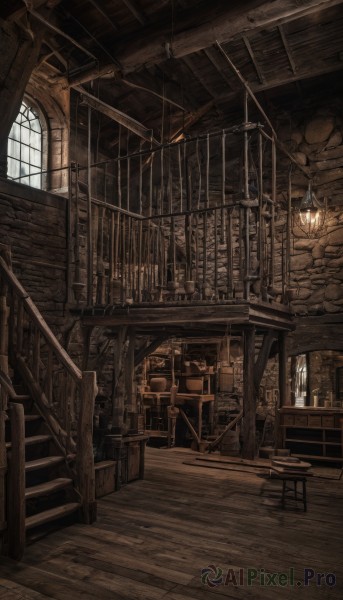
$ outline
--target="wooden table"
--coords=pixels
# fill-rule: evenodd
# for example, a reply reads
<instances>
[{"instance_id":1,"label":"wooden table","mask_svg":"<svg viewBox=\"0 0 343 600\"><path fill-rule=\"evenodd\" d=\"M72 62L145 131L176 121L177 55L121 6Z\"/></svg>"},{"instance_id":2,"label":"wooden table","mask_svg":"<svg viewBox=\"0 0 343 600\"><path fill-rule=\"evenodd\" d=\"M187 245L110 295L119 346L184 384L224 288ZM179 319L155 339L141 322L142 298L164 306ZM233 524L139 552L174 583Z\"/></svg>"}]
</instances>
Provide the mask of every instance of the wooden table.
<instances>
[{"instance_id":1,"label":"wooden table","mask_svg":"<svg viewBox=\"0 0 343 600\"><path fill-rule=\"evenodd\" d=\"M210 407L209 420L211 433L213 431L214 413L214 401L215 397L214 394L203 394L181 393L177 393L176 396L175 405L177 406L181 405L185 403L195 403L197 407L198 417L198 434L199 440L201 440L202 426L202 407L204 403L211 403Z\"/></svg>"},{"instance_id":2,"label":"wooden table","mask_svg":"<svg viewBox=\"0 0 343 600\"><path fill-rule=\"evenodd\" d=\"M147 391L139 393L143 401L143 404L145 416L145 429L146 427L146 409L151 407L144 406L144 399L152 399L155 404L156 408L156 418L158 422L158 428L160 427L161 413L161 399L167 399L170 403L171 393L169 392L160 392Z\"/></svg>"}]
</instances>

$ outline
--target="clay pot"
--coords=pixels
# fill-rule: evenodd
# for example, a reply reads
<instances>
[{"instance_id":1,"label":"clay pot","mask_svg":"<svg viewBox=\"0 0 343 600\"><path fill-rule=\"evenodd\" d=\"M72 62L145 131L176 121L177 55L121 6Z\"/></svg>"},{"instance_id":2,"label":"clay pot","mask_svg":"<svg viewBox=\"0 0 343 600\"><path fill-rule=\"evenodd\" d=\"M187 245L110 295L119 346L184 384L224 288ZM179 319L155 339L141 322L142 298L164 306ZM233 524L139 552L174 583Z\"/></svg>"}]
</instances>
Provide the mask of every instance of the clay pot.
<instances>
[{"instance_id":1,"label":"clay pot","mask_svg":"<svg viewBox=\"0 0 343 600\"><path fill-rule=\"evenodd\" d=\"M174 291L178 289L179 287L179 283L176 281L168 281L167 284L167 289L170 291Z\"/></svg>"},{"instance_id":2,"label":"clay pot","mask_svg":"<svg viewBox=\"0 0 343 600\"><path fill-rule=\"evenodd\" d=\"M165 377L155 377L150 379L150 390L154 392L164 392L166 389L167 385L167 381Z\"/></svg>"},{"instance_id":3,"label":"clay pot","mask_svg":"<svg viewBox=\"0 0 343 600\"><path fill-rule=\"evenodd\" d=\"M189 280L191 281L185 281L184 283L184 287L186 294L193 294L195 291L195 281L193 281Z\"/></svg>"}]
</instances>

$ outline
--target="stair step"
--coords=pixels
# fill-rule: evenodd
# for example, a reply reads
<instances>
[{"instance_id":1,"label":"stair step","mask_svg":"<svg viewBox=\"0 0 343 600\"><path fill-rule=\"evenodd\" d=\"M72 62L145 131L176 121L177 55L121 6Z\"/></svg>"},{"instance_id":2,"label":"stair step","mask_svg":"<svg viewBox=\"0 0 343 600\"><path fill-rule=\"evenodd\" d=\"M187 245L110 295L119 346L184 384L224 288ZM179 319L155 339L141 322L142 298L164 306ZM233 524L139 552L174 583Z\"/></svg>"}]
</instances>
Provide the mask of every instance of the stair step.
<instances>
[{"instance_id":1,"label":"stair step","mask_svg":"<svg viewBox=\"0 0 343 600\"><path fill-rule=\"evenodd\" d=\"M51 494L57 491L65 488L72 484L72 478L56 478L56 479L42 483L42 484L37 485L26 488L25 493L25 499L29 499Z\"/></svg>"},{"instance_id":2,"label":"stair step","mask_svg":"<svg viewBox=\"0 0 343 600\"><path fill-rule=\"evenodd\" d=\"M25 463L25 472L29 472L44 468L51 467L64 462L64 457L60 456L48 456L35 460L29 461Z\"/></svg>"},{"instance_id":3,"label":"stair step","mask_svg":"<svg viewBox=\"0 0 343 600\"><path fill-rule=\"evenodd\" d=\"M25 519L25 525L26 529L30 529L69 515L79 509L80 505L79 503L74 502L72 503L68 503L31 516Z\"/></svg>"},{"instance_id":4,"label":"stair step","mask_svg":"<svg viewBox=\"0 0 343 600\"><path fill-rule=\"evenodd\" d=\"M47 434L43 434L45 435L39 435L28 437L25 438L25 446L28 446L48 441L52 439L52 436ZM10 449L11 447L11 442L7 442L6 445L6 449Z\"/></svg>"},{"instance_id":5,"label":"stair step","mask_svg":"<svg viewBox=\"0 0 343 600\"><path fill-rule=\"evenodd\" d=\"M28 400L32 400L32 397L28 394L17 394L14 399L11 399L11 402L19 403L24 402Z\"/></svg>"},{"instance_id":6,"label":"stair step","mask_svg":"<svg viewBox=\"0 0 343 600\"><path fill-rule=\"evenodd\" d=\"M40 415L36 414L26 414L28 415L24 415L26 423L27 422L31 422L35 421L42 420L42 417Z\"/></svg>"}]
</instances>

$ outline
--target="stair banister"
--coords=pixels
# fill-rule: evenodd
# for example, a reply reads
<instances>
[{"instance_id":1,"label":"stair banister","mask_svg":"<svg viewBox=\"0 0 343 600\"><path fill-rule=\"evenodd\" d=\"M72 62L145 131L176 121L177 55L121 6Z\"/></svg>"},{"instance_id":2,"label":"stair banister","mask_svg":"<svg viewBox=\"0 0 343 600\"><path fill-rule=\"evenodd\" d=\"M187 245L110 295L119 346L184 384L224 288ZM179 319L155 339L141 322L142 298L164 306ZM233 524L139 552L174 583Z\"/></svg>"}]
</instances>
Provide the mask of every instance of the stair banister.
<instances>
[{"instance_id":1,"label":"stair banister","mask_svg":"<svg viewBox=\"0 0 343 600\"><path fill-rule=\"evenodd\" d=\"M25 546L25 431L24 410L23 405L16 403L11 403L9 408L11 427L11 449L9 455L8 474L7 497L7 514L8 524L7 528L8 546L8 553L10 557L19 560L22 558Z\"/></svg>"},{"instance_id":2,"label":"stair banister","mask_svg":"<svg viewBox=\"0 0 343 600\"><path fill-rule=\"evenodd\" d=\"M3 303L7 310L6 321L9 313L9 344L10 355L33 398L39 413L45 420L66 461L75 461L76 487L80 496L83 521L90 523L95 520L96 514L94 462L92 439L92 433L94 402L97 389L95 372L82 372L75 364L56 338L36 306L11 269L9 248L0 243L0 292L4 298ZM73 411L64 409L69 406L68 401L63 407L63 414L59 417L55 414L61 405L59 393L61 389L74 389L78 399L69 398L78 407L78 414L73 417ZM15 403L10 412L13 427L19 427L20 417ZM19 523L19 531L15 535L19 549L14 548L12 554L20 555L22 527ZM5 378L0 384L0 399L3 395L11 397ZM16 486L20 488L20 474L11 480L16 482ZM24 444L24 432L22 432L18 444ZM2 449L4 438L1 434L0 445L0 458ZM1 472L2 465L0 460L0 485L3 478ZM10 297L10 311L6 308ZM58 379L62 373L62 384ZM0 506L0 528L2 515ZM73 433L78 440L75 444ZM1 484L0 486L0 504L1 506ZM4 412L6 408L0 406Z\"/></svg>"}]
</instances>

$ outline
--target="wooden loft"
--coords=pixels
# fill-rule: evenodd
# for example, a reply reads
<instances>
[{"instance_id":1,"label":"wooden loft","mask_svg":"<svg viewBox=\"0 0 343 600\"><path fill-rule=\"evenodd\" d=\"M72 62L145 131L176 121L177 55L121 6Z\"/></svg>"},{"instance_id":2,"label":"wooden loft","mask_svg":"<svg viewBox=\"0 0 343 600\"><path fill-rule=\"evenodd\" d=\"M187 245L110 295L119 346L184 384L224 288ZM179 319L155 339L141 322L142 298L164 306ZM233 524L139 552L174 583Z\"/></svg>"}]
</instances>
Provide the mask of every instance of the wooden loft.
<instances>
[{"instance_id":1,"label":"wooden loft","mask_svg":"<svg viewBox=\"0 0 343 600\"><path fill-rule=\"evenodd\" d=\"M277 303L250 303L242 301L226 301L228 302L207 303L195 302L189 305L177 305L177 303L170 303L122 307L118 306L107 308L96 307L92 308L85 308L80 311L75 310L75 314L80 314L84 325L88 327L95 326L115 327L120 326L134 326L137 331L157 332L170 330L181 331L187 336L187 328L192 337L195 327L204 332L204 324L210 325L209 330L209 336L211 336L211 324L216 325L216 332L221 330L225 333L228 325L232 326L237 330L249 326L255 326L261 331L270 329L282 331L291 331L294 327L292 317L288 308Z\"/></svg>"},{"instance_id":2,"label":"wooden loft","mask_svg":"<svg viewBox=\"0 0 343 600\"><path fill-rule=\"evenodd\" d=\"M115 306L115 314L124 316L125 312L117 312L120 306L135 309L150 305L154 312L163 305L173 307L171 311L187 321L190 315L179 310L178 306L194 306L195 320L213 320L211 309L203 310L200 305L217 304L219 313L225 312L224 321L246 320L246 303L287 305L287 284L289 280L290 250L290 209L280 219L277 200L278 146L276 138L266 133L262 124L249 121L249 98L246 92L244 104L244 122L225 130L131 154L120 155L114 160L83 168L77 165L70 171L70 263L75 269L69 273L70 282L80 309L103 308L103 315L114 314L110 307ZM276 251L275 239L277 235L282 241L282 251ZM230 304L232 317L226 312ZM249 321L255 309L250 308Z\"/></svg>"}]
</instances>

